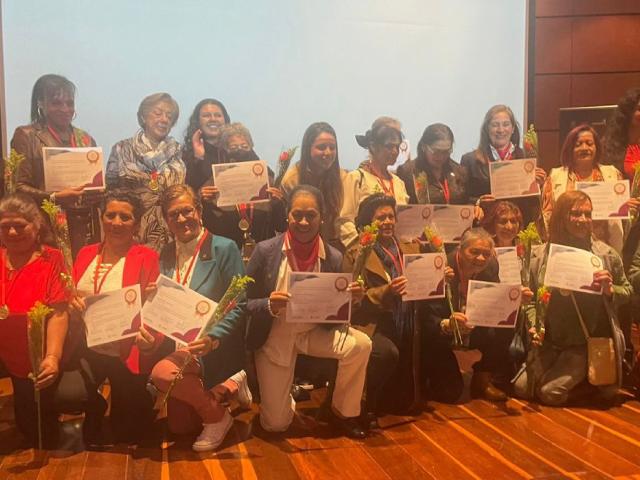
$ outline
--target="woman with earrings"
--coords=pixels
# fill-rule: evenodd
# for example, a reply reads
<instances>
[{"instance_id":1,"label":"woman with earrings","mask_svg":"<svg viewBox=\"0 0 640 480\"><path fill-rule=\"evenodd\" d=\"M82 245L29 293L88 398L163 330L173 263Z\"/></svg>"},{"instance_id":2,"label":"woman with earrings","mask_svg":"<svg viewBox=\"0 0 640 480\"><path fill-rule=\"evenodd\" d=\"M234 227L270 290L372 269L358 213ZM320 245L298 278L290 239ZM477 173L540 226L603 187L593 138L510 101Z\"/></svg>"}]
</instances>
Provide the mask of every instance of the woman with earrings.
<instances>
[{"instance_id":1,"label":"woman with earrings","mask_svg":"<svg viewBox=\"0 0 640 480\"><path fill-rule=\"evenodd\" d=\"M43 147L91 147L96 145L95 140L86 132L72 125L75 114L75 85L63 76L52 74L48 74L39 78L34 85L31 100L31 124L17 128L11 141L11 148L25 157L16 173L16 190L30 196L40 206L45 198L59 204L67 214L72 250L74 254L88 242L97 241L100 237L98 205L101 199L101 193L84 191L82 186L75 186L56 192L45 192L43 158Z\"/></svg>"}]
</instances>

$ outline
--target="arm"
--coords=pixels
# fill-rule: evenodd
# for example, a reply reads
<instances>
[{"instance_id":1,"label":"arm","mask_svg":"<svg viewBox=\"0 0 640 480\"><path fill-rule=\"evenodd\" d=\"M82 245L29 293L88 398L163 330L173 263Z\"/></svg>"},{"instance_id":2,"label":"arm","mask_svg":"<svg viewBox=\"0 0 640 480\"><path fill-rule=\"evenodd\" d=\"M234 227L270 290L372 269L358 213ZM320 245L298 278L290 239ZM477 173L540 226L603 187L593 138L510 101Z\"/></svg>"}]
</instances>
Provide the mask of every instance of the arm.
<instances>
[{"instance_id":1,"label":"arm","mask_svg":"<svg viewBox=\"0 0 640 480\"><path fill-rule=\"evenodd\" d=\"M45 355L40 365L35 387L38 391L49 386L55 381L59 374L59 365L63 350L63 346L68 327L68 316L65 304L58 304L54 306L54 312L50 318L46 321L46 344Z\"/></svg>"},{"instance_id":2,"label":"arm","mask_svg":"<svg viewBox=\"0 0 640 480\"><path fill-rule=\"evenodd\" d=\"M40 205L44 199L49 199L49 194L36 186L34 176L35 162L39 160L39 157L34 150L30 136L23 128L17 128L11 141L11 147L21 154L25 156L24 160L20 165L16 172L16 190L26 194L33 198L36 203Z\"/></svg>"},{"instance_id":3,"label":"arm","mask_svg":"<svg viewBox=\"0 0 640 480\"><path fill-rule=\"evenodd\" d=\"M268 305L269 295L266 291L265 286L263 283L265 278L264 271L264 265L266 261L266 257L263 251L262 245L258 244L249 261L247 267L247 274L257 281L249 284L247 292L247 310L252 320L259 323L270 322L273 318L268 309Z\"/></svg>"},{"instance_id":4,"label":"arm","mask_svg":"<svg viewBox=\"0 0 640 480\"><path fill-rule=\"evenodd\" d=\"M553 187L551 181L551 177L547 177L544 184L541 195L542 195L542 213L546 229L549 225L549 221L553 208Z\"/></svg>"}]
</instances>

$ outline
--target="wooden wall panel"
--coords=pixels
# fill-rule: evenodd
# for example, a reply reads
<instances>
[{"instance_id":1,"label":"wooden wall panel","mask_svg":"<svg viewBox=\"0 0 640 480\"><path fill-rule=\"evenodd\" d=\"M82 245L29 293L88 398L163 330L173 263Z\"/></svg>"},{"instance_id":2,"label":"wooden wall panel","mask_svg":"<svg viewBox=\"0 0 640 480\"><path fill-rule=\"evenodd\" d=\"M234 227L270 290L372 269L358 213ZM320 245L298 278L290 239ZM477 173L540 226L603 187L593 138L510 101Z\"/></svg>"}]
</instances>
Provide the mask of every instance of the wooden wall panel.
<instances>
[{"instance_id":1,"label":"wooden wall panel","mask_svg":"<svg viewBox=\"0 0 640 480\"><path fill-rule=\"evenodd\" d=\"M548 171L559 164L559 154L560 150L559 141L559 134L557 130L552 131L538 131L539 149L539 154L541 161L541 166Z\"/></svg>"},{"instance_id":2,"label":"wooden wall panel","mask_svg":"<svg viewBox=\"0 0 640 480\"><path fill-rule=\"evenodd\" d=\"M569 102L571 91L571 75L540 75L536 77L535 84L535 94L534 107L535 123L538 129L545 130L557 130L559 127L558 109L570 106Z\"/></svg>"},{"instance_id":3,"label":"wooden wall panel","mask_svg":"<svg viewBox=\"0 0 640 480\"><path fill-rule=\"evenodd\" d=\"M571 70L571 51L572 53L571 43L572 39L571 30L572 19L568 18L542 18L535 21L535 66L536 74L553 73L569 73Z\"/></svg>"},{"instance_id":4,"label":"wooden wall panel","mask_svg":"<svg viewBox=\"0 0 640 480\"><path fill-rule=\"evenodd\" d=\"M640 14L640 1L636 0L573 0L573 15L600 15L623 14ZM557 2L558 3L565 3L561 1Z\"/></svg>"},{"instance_id":5,"label":"wooden wall panel","mask_svg":"<svg viewBox=\"0 0 640 480\"><path fill-rule=\"evenodd\" d=\"M569 16L573 14L573 1L544 0L536 0L536 17L559 16Z\"/></svg>"},{"instance_id":6,"label":"wooden wall panel","mask_svg":"<svg viewBox=\"0 0 640 480\"><path fill-rule=\"evenodd\" d=\"M618 100L627 89L640 86L640 72L633 73L609 73L587 74L572 75L571 80L571 106L585 106L617 104Z\"/></svg>"},{"instance_id":7,"label":"wooden wall panel","mask_svg":"<svg viewBox=\"0 0 640 480\"><path fill-rule=\"evenodd\" d=\"M640 16L629 15L627 16L610 16L577 18L573 20L571 58L571 71L591 73L596 72L615 72L640 70ZM562 61L565 61L564 50L561 54ZM536 70L540 73L546 73L541 70Z\"/></svg>"}]
</instances>

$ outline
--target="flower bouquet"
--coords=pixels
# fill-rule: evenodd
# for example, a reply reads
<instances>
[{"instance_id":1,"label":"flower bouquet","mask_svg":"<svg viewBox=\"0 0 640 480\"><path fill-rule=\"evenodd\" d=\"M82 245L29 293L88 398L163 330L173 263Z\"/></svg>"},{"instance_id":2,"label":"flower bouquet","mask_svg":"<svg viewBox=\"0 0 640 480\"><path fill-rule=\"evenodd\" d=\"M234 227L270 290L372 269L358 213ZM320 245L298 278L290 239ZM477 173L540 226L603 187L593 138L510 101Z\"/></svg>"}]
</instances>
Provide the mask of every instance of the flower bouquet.
<instances>
[{"instance_id":1,"label":"flower bouquet","mask_svg":"<svg viewBox=\"0 0 640 480\"><path fill-rule=\"evenodd\" d=\"M25 157L23 154L18 153L15 149L11 149L9 157L4 159L5 165L4 173L5 191L6 194L10 194L15 193L16 189L16 173L21 163L24 161Z\"/></svg>"},{"instance_id":2,"label":"flower bouquet","mask_svg":"<svg viewBox=\"0 0 640 480\"><path fill-rule=\"evenodd\" d=\"M529 320L529 331L533 330L531 347L528 351L526 363L527 376L528 382L529 398L533 398L535 394L535 390L537 374L541 371L540 358L538 348L543 340L545 332L545 323L547 312L551 297L551 291L543 285L538 288L536 294L535 313L534 318Z\"/></svg>"},{"instance_id":3,"label":"flower bouquet","mask_svg":"<svg viewBox=\"0 0 640 480\"><path fill-rule=\"evenodd\" d=\"M248 284L255 281L252 277L235 275L232 279L225 293L219 302L211 318L203 329L201 335L195 340L199 340L207 336L209 331L217 324L224 319L227 314L237 306L238 301L246 290ZM184 371L189 364L195 357L190 352L176 374L170 384L162 399L162 406L166 405L172 390L177 383L183 378Z\"/></svg>"},{"instance_id":4,"label":"flower bouquet","mask_svg":"<svg viewBox=\"0 0 640 480\"><path fill-rule=\"evenodd\" d=\"M531 222L526 228L517 234L518 241L517 246L517 252L521 262L521 277L523 286L529 287L530 283L530 266L532 250L532 245L537 245L542 243L542 240L538 232L538 230L534 222Z\"/></svg>"},{"instance_id":5,"label":"flower bouquet","mask_svg":"<svg viewBox=\"0 0 640 480\"><path fill-rule=\"evenodd\" d=\"M28 377L35 383L37 379L41 364L44 356L46 319L54 310L38 301L37 301L27 314L28 351L32 370ZM34 395L37 411L38 448L42 450L42 432L41 409L41 398L39 389L34 389Z\"/></svg>"},{"instance_id":6,"label":"flower bouquet","mask_svg":"<svg viewBox=\"0 0 640 480\"><path fill-rule=\"evenodd\" d=\"M538 137L537 133L533 124L531 124L528 129L525 133L523 139L523 144L527 159L528 158L538 158L539 150Z\"/></svg>"},{"instance_id":7,"label":"flower bouquet","mask_svg":"<svg viewBox=\"0 0 640 480\"><path fill-rule=\"evenodd\" d=\"M73 280L68 272L72 272L73 262L69 232L66 214L59 206L50 201L45 199L42 204L42 209L48 216L50 221L57 246L62 252L66 271L61 273L61 277L69 290L74 290Z\"/></svg>"},{"instance_id":8,"label":"flower bouquet","mask_svg":"<svg viewBox=\"0 0 640 480\"><path fill-rule=\"evenodd\" d=\"M274 182L274 187L279 187L283 179L285 174L288 169L293 158L298 148L297 146L282 151L279 156L278 163L278 170L277 175Z\"/></svg>"},{"instance_id":9,"label":"flower bouquet","mask_svg":"<svg viewBox=\"0 0 640 480\"><path fill-rule=\"evenodd\" d=\"M424 204L429 203L428 188L428 178L426 172L422 171L418 175L413 177L415 191L418 204Z\"/></svg>"}]
</instances>

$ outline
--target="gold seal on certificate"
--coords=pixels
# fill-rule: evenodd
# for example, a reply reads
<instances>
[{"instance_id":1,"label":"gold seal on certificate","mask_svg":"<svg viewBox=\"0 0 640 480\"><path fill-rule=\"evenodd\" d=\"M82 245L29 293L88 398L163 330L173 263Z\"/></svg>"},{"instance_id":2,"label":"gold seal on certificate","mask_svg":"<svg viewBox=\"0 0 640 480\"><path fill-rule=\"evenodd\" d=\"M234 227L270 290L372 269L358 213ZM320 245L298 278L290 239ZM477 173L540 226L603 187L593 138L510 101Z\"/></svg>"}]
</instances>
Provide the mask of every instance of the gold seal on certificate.
<instances>
[{"instance_id":1,"label":"gold seal on certificate","mask_svg":"<svg viewBox=\"0 0 640 480\"><path fill-rule=\"evenodd\" d=\"M614 192L618 195L623 195L626 191L626 183L622 182L619 182L614 185Z\"/></svg>"},{"instance_id":2,"label":"gold seal on certificate","mask_svg":"<svg viewBox=\"0 0 640 480\"><path fill-rule=\"evenodd\" d=\"M425 220L429 219L431 215L431 208L429 207L424 207L422 211L422 218Z\"/></svg>"},{"instance_id":3,"label":"gold seal on certificate","mask_svg":"<svg viewBox=\"0 0 640 480\"><path fill-rule=\"evenodd\" d=\"M509 299L512 301L516 301L520 297L521 289L516 287L513 288L509 290Z\"/></svg>"},{"instance_id":4,"label":"gold seal on certificate","mask_svg":"<svg viewBox=\"0 0 640 480\"><path fill-rule=\"evenodd\" d=\"M249 221L245 218L241 218L238 224L238 228L243 232L245 232L249 230L250 226Z\"/></svg>"},{"instance_id":5,"label":"gold seal on certificate","mask_svg":"<svg viewBox=\"0 0 640 480\"><path fill-rule=\"evenodd\" d=\"M130 289L125 292L125 300L127 304L133 306L135 303L137 299L137 293L134 289Z\"/></svg>"},{"instance_id":6,"label":"gold seal on certificate","mask_svg":"<svg viewBox=\"0 0 640 480\"><path fill-rule=\"evenodd\" d=\"M348 278L344 277L339 277L335 280L334 285L337 291L341 292L346 290L349 284Z\"/></svg>"},{"instance_id":7,"label":"gold seal on certificate","mask_svg":"<svg viewBox=\"0 0 640 480\"><path fill-rule=\"evenodd\" d=\"M7 305L5 304L1 306L0 307L0 320L4 320L7 319L10 313L10 311Z\"/></svg>"},{"instance_id":8,"label":"gold seal on certificate","mask_svg":"<svg viewBox=\"0 0 640 480\"><path fill-rule=\"evenodd\" d=\"M591 264L596 268L600 268L602 265L600 258L594 255L594 256L591 257Z\"/></svg>"},{"instance_id":9,"label":"gold seal on certificate","mask_svg":"<svg viewBox=\"0 0 640 480\"><path fill-rule=\"evenodd\" d=\"M443 267L444 263L444 258L441 256L437 256L435 257L434 258L434 266L436 270L439 270Z\"/></svg>"},{"instance_id":10,"label":"gold seal on certificate","mask_svg":"<svg viewBox=\"0 0 640 480\"><path fill-rule=\"evenodd\" d=\"M535 163L532 161L525 161L523 165L524 170L526 173L530 173L534 171L535 169Z\"/></svg>"},{"instance_id":11,"label":"gold seal on certificate","mask_svg":"<svg viewBox=\"0 0 640 480\"><path fill-rule=\"evenodd\" d=\"M98 152L94 150L91 150L87 152L86 157L89 163L94 164L99 160L100 156Z\"/></svg>"},{"instance_id":12,"label":"gold seal on certificate","mask_svg":"<svg viewBox=\"0 0 640 480\"><path fill-rule=\"evenodd\" d=\"M203 316L209 313L211 308L210 304L206 301L202 300L203 301L198 302L195 307L196 313L199 316Z\"/></svg>"},{"instance_id":13,"label":"gold seal on certificate","mask_svg":"<svg viewBox=\"0 0 640 480\"><path fill-rule=\"evenodd\" d=\"M460 210L460 216L463 220L467 220L471 217L472 213L471 208L465 207Z\"/></svg>"},{"instance_id":14,"label":"gold seal on certificate","mask_svg":"<svg viewBox=\"0 0 640 480\"><path fill-rule=\"evenodd\" d=\"M261 177L262 176L264 172L264 168L262 164L258 163L257 163L252 166L252 170L253 174L257 177Z\"/></svg>"}]
</instances>

